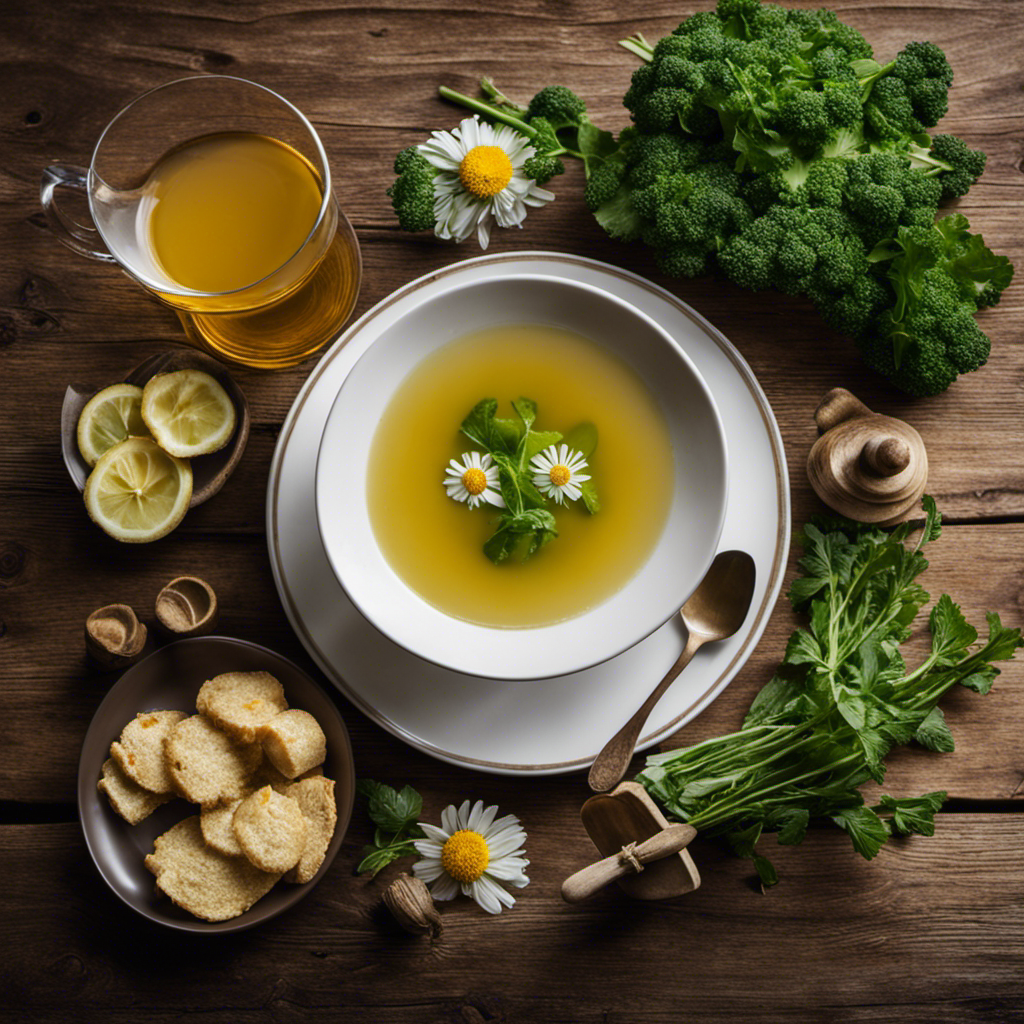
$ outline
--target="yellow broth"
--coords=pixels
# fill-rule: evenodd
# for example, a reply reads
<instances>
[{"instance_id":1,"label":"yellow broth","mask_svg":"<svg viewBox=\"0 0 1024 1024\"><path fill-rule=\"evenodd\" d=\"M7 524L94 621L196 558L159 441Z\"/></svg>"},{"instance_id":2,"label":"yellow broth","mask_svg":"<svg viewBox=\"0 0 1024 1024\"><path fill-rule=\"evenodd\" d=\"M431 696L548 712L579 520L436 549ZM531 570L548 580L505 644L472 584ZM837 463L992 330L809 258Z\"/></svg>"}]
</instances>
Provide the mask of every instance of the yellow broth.
<instances>
[{"instance_id":1,"label":"yellow broth","mask_svg":"<svg viewBox=\"0 0 1024 1024\"><path fill-rule=\"evenodd\" d=\"M543 626L578 615L616 593L645 564L665 525L673 489L673 451L658 404L638 376L621 360L583 336L552 326L522 325L493 328L454 341L429 356L402 382L382 416L372 443L367 484L370 520L381 551L396 574L422 598L450 616L492 627ZM511 400L523 396L536 400L539 412L533 429L565 432L588 419L596 424L600 439L588 467L601 501L601 511L592 517L580 501L560 507L549 501L560 534L525 563L510 559L496 566L482 553L483 544L494 531L500 511L488 505L473 509L448 497L442 483L448 461L475 447L459 430L460 423L480 398L498 398L498 416L514 418Z\"/></svg>"}]
</instances>

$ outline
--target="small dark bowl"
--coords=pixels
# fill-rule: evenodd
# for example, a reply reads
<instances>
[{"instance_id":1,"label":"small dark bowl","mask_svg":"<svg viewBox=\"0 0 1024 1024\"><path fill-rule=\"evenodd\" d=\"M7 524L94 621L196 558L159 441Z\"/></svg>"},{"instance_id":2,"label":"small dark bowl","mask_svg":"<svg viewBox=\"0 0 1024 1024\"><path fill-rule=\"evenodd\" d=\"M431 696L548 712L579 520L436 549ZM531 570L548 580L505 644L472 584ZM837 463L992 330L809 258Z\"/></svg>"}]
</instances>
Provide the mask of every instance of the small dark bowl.
<instances>
[{"instance_id":1,"label":"small dark bowl","mask_svg":"<svg viewBox=\"0 0 1024 1024\"><path fill-rule=\"evenodd\" d=\"M87 732L80 757L78 784L79 815L87 847L102 877L118 897L134 910L154 922L183 932L224 933L245 930L276 916L306 896L328 870L341 845L351 817L355 791L354 763L348 732L335 705L325 691L294 663L267 649L247 641L215 636L182 640L167 645L126 671L99 705ZM102 766L125 724L143 710L172 709L194 712L197 692L204 681L222 672L267 670L280 680L290 707L306 710L317 719L327 738L327 757L322 769L327 777L336 781L337 825L323 864L310 882L298 886L280 882L243 914L223 922L207 922L193 917L155 889L155 878L144 866L144 857L152 851L155 838L189 815L198 813L199 808L180 799L170 801L134 827L114 812L105 795L96 790Z\"/></svg>"},{"instance_id":2,"label":"small dark bowl","mask_svg":"<svg viewBox=\"0 0 1024 1024\"><path fill-rule=\"evenodd\" d=\"M211 375L222 385L234 404L237 422L235 432L227 445L216 452L192 458L193 490L189 508L200 505L219 491L238 463L246 446L250 425L248 403L242 391L222 363L203 353L185 348L150 357L124 377L124 382L141 387L154 375L186 369L198 369ZM62 452L67 469L79 492L83 491L91 469L82 457L77 445L77 424L82 411L90 399L101 389L81 384L70 384L66 391L61 414Z\"/></svg>"}]
</instances>

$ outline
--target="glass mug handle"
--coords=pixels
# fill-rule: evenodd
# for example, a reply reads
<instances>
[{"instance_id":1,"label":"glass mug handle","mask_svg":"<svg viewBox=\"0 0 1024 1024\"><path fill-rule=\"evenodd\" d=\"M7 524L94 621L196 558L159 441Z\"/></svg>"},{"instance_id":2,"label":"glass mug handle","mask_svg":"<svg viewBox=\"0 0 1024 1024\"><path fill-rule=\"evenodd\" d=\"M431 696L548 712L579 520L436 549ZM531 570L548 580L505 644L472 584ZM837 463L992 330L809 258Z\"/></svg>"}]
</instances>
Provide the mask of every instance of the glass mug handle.
<instances>
[{"instance_id":1,"label":"glass mug handle","mask_svg":"<svg viewBox=\"0 0 1024 1024\"><path fill-rule=\"evenodd\" d=\"M56 201L55 192L60 186L88 192L87 173L84 169L69 165L55 164L44 168L40 190L41 204L49 225L59 240L73 251L90 258L110 263L117 263L116 258L104 249L93 248L100 244L98 231L93 227L80 225L61 210Z\"/></svg>"}]
</instances>

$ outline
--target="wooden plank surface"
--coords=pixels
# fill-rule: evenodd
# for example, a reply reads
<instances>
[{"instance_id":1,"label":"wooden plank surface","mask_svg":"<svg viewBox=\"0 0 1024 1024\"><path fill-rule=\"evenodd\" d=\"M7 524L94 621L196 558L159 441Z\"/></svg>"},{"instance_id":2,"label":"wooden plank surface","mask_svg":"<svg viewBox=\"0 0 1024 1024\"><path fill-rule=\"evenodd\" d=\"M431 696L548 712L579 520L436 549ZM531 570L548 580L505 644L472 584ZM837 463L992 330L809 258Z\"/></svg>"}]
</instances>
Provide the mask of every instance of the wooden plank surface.
<instances>
[{"instance_id":1,"label":"wooden plank surface","mask_svg":"<svg viewBox=\"0 0 1024 1024\"><path fill-rule=\"evenodd\" d=\"M181 340L176 318L110 267L78 258L54 240L38 207L39 169L55 161L84 164L102 127L123 104L146 89L194 72L232 73L277 88L309 116L324 138L339 200L359 234L365 270L357 315L413 278L479 252L399 231L386 194L394 153L462 116L434 95L440 82L471 92L484 72L524 100L541 85L562 81L583 95L597 124L615 130L627 122L620 100L636 61L615 42L638 29L654 40L707 1L620 6L609 0L515 0L497 7L464 0L397 0L369 7L331 0L128 0L113 6L78 0L6 0L0 11L0 526L0 870L6 958L0 964L0 1021L280 1021L676 1024L680 1020L814 1022L1014 1022L1023 1020L1024 792L1024 662L1009 667L986 698L961 690L943 702L959 749L947 756L906 749L892 755L886 789L899 795L945 787L957 802L939 817L936 837L892 844L869 864L833 829L816 828L799 848L768 848L783 880L764 898L753 890L749 866L707 843L697 850L705 881L698 893L666 905L638 906L611 892L580 908L563 905L557 888L592 852L578 818L583 776L514 780L451 768L413 751L337 698L352 734L359 774L419 788L429 821L450 801L476 796L520 814L530 835L531 883L513 910L493 920L464 900L444 907L446 937L434 946L405 937L379 908L379 894L395 868L372 882L349 873L371 829L360 808L330 875L307 900L271 925L212 944L155 930L114 900L88 860L73 814L80 739L111 680L86 665L80 634L88 610L113 600L128 601L152 622L152 599L167 578L202 568L222 596L222 632L267 644L316 673L282 613L266 558L264 488L278 429L315 360L278 374L236 371L253 412L253 434L239 470L216 499L191 513L175 535L143 549L119 546L91 527L60 461L58 427L63 390L72 381L103 385ZM582 205L582 169L574 165L554 183L557 202L530 214L523 232L495 231L490 250L577 251L648 276L695 306L730 338L753 367L779 421L791 474L794 523L822 510L802 471L814 435L813 409L826 389L842 383L878 411L905 417L921 431L930 453L930 486L950 525L932 549L926 589L951 593L975 623L991 609L1013 624L1024 622L1024 401L1024 272L980 322L994 341L989 364L936 398L909 401L861 365L851 342L826 329L806 301L744 292L724 282L667 280L641 248L610 242ZM944 48L957 75L943 127L989 153L985 176L958 205L991 247L1024 268L1024 94L1021 89L1024 0L846 0L832 6L888 59L910 39L931 39ZM781 600L752 659L714 705L663 748L734 729L777 663L796 619Z\"/></svg>"},{"instance_id":2,"label":"wooden plank surface","mask_svg":"<svg viewBox=\"0 0 1024 1024\"><path fill-rule=\"evenodd\" d=\"M749 867L705 843L694 850L705 884L693 894L666 904L636 904L613 888L584 904L568 906L558 896L564 869L585 862L587 841L578 820L549 821L530 835L531 883L512 910L493 920L465 900L441 907L444 932L435 944L402 933L381 908L380 894L397 866L370 881L348 874L360 844L370 837L365 822L353 828L330 875L300 904L269 926L214 942L154 929L110 898L89 862L76 825L11 826L0 831L0 872L20 881L5 897L5 927L21 941L10 945L0 966L0 985L27 1021L63 1023L73 1005L73 1020L85 1022L193 1021L343 1021L348 1024L430 1024L549 1021L576 1024L678 1024L679 1020L859 1024L1018 1022L1024 1020L1024 932L1020 929L1024 882L1019 867L1024 815L943 815L934 838L913 837L866 863L838 831L814 830L801 847L778 851L781 884L765 896L753 889ZM533 803L539 816L549 809L543 794Z\"/></svg>"}]
</instances>

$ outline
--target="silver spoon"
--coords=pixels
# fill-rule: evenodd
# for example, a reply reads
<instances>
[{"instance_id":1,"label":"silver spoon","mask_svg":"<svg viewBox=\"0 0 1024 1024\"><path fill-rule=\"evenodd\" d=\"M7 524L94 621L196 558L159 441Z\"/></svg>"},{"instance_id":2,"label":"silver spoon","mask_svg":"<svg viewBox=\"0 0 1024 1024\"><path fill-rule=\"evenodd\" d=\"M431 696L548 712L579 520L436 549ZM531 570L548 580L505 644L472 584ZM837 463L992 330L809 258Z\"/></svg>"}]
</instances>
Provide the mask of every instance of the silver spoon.
<instances>
[{"instance_id":1,"label":"silver spoon","mask_svg":"<svg viewBox=\"0 0 1024 1024\"><path fill-rule=\"evenodd\" d=\"M639 709L605 746L592 764L588 777L589 787L596 792L604 792L611 789L622 780L632 756L640 732L654 706L703 644L726 639L738 631L746 617L754 591L756 571L752 557L744 551L732 550L717 554L704 578L679 612L688 632L686 644L680 656Z\"/></svg>"}]
</instances>

